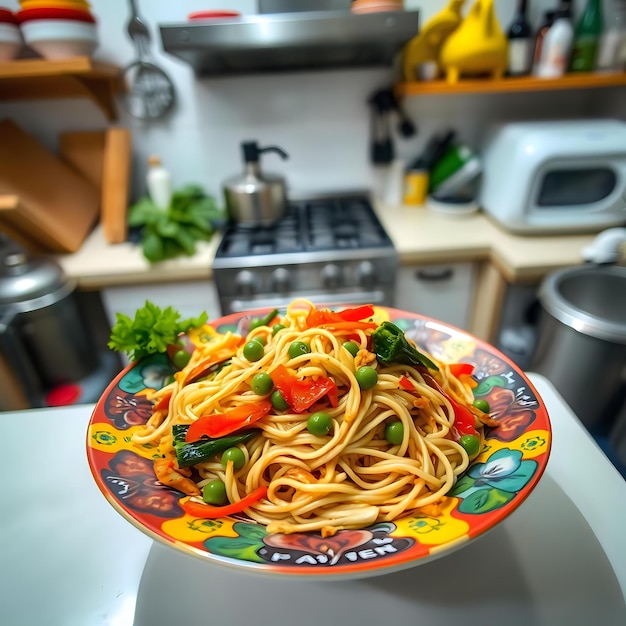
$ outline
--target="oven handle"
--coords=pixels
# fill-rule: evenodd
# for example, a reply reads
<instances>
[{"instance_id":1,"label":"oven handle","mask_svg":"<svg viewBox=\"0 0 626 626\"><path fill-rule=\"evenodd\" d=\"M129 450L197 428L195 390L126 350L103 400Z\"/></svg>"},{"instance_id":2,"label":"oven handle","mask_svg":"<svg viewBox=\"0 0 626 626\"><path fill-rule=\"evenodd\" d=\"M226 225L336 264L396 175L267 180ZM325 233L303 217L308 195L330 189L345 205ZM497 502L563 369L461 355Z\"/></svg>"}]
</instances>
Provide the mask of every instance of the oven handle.
<instances>
[{"instance_id":1,"label":"oven handle","mask_svg":"<svg viewBox=\"0 0 626 626\"><path fill-rule=\"evenodd\" d=\"M355 292L340 294L321 294L307 295L305 299L317 305L325 305L329 306L367 304L380 305L391 305L391 303L385 303L385 292L381 290L375 290L371 291ZM255 309L276 308L284 308L294 300L298 298L297 294L286 297L272 297L244 300L237 299L230 302L229 311L223 311L223 314L234 313L239 313Z\"/></svg>"}]
</instances>

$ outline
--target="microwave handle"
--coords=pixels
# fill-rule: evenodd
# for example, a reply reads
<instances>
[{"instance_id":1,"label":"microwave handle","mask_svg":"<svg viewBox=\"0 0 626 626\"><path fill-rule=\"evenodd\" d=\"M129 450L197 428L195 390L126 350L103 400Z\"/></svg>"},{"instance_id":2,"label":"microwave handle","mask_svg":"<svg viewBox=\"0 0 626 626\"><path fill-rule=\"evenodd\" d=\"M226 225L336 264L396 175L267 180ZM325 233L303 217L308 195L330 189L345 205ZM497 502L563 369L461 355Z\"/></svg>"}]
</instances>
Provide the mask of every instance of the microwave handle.
<instances>
[{"instance_id":1,"label":"microwave handle","mask_svg":"<svg viewBox=\"0 0 626 626\"><path fill-rule=\"evenodd\" d=\"M15 313L8 312L0 318L0 351L5 361L12 370L22 387L23 392L33 407L44 407L43 396L43 391L37 371L29 358L27 350L20 337L17 325L17 317Z\"/></svg>"}]
</instances>

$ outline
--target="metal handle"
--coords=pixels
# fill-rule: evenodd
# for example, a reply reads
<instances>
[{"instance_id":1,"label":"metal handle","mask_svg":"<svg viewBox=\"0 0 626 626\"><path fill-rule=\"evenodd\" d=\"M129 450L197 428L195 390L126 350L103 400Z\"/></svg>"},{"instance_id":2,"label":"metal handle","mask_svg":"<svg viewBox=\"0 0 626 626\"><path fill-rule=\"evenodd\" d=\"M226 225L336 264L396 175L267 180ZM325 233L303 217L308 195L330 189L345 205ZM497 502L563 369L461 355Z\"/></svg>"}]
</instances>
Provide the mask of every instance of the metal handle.
<instances>
[{"instance_id":1,"label":"metal handle","mask_svg":"<svg viewBox=\"0 0 626 626\"><path fill-rule=\"evenodd\" d=\"M444 281L449 280L453 277L454 273L451 268L444 268L440 270L430 273L425 270L416 270L415 275L416 280L426 281L431 282Z\"/></svg>"},{"instance_id":2,"label":"metal handle","mask_svg":"<svg viewBox=\"0 0 626 626\"><path fill-rule=\"evenodd\" d=\"M284 160L289 158L288 153L281 148L277 146L266 146L268 147L259 148L257 152L262 153L273 152L277 154Z\"/></svg>"}]
</instances>

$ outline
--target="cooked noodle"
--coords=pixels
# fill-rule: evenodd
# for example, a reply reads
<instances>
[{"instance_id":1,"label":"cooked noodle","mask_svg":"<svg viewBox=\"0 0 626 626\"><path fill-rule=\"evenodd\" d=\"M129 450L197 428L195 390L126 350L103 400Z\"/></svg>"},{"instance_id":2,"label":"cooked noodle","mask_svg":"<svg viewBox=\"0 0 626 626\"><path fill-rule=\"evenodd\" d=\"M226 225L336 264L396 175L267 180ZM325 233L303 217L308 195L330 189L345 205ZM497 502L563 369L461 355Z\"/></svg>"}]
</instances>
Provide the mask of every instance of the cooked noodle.
<instances>
[{"instance_id":1,"label":"cooked noodle","mask_svg":"<svg viewBox=\"0 0 626 626\"><path fill-rule=\"evenodd\" d=\"M260 486L268 486L267 496L244 510L249 517L268 526L268 532L296 532L319 531L328 536L343 528L361 528L380 521L391 521L415 509L435 507L469 465L469 457L454 430L455 411L448 397L469 406L473 398L469 381L451 375L447 365L430 357L440 368L429 372L449 397L428 384L424 367L397 364L382 366L368 349L371 329L307 327L307 315L314 306L306 301L293 301L280 321L286 327L273 336L271 326L256 327L246 338L262 337L266 343L262 359L251 363L242 354L244 340L231 333L219 335L196 349L189 364L175 376L177 380L152 395L155 403L171 394L167 410L155 411L147 426L134 436L135 443L158 443L167 456L174 459L172 429L173 424L189 424L201 417L260 399L250 388L252 377L259 372L271 373L281 364L301 378L332 377L338 388L337 406L319 404L301 413L274 410L251 426L260 433L240 447L246 457L243 467L235 472L232 462L224 469L218 456L195 466L194 480L199 487L216 478L225 483L228 500L234 504ZM206 379L184 384L187 374L228 345L236 345L231 362ZM327 436L315 436L307 430L307 420L313 411L322 409L332 418L332 428ZM370 390L361 390L354 372L365 364L377 369L378 383ZM385 437L385 425L399 419L404 426L401 444L390 444ZM309 344L311 352L291 359L287 350L294 340ZM348 339L358 342L361 349L355 357L342 345ZM404 376L415 386L415 391L406 390L399 382Z\"/></svg>"}]
</instances>

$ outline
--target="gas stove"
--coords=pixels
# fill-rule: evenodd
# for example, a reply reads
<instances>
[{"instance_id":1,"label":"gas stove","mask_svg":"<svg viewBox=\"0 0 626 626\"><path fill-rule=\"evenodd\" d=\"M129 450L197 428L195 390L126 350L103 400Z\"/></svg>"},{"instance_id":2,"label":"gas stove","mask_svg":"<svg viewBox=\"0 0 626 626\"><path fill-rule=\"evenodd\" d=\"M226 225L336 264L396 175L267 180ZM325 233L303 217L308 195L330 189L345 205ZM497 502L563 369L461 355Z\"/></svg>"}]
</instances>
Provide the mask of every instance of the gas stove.
<instances>
[{"instance_id":1,"label":"gas stove","mask_svg":"<svg viewBox=\"0 0 626 626\"><path fill-rule=\"evenodd\" d=\"M271 226L254 228L231 224L225 231L213 262L213 272L223 314L258 308L284 306L294 299L305 298L321 305L368 303L392 306L398 258L392 242L377 217L367 195L347 194L291 201L284 217Z\"/></svg>"}]
</instances>

